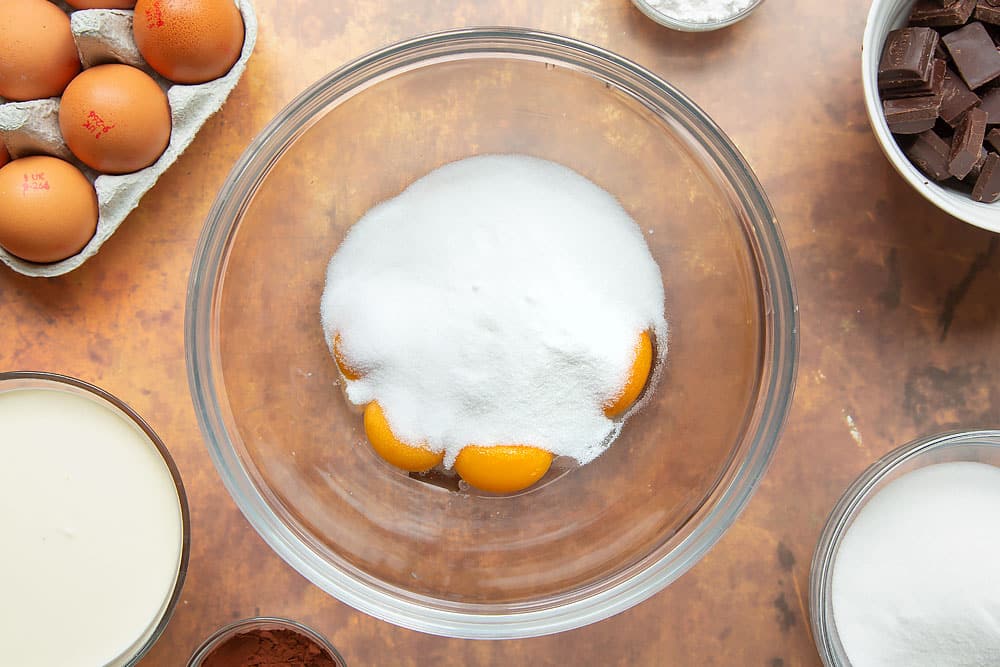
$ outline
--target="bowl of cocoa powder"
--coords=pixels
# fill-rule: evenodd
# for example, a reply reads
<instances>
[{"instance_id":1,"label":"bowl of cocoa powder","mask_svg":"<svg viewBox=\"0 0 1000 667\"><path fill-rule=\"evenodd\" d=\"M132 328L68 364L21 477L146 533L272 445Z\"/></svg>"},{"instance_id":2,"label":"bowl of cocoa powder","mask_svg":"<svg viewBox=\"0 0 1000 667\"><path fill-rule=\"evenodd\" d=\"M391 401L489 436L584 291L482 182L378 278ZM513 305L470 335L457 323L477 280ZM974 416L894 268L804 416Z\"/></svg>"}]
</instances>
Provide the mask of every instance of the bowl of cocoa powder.
<instances>
[{"instance_id":1,"label":"bowl of cocoa powder","mask_svg":"<svg viewBox=\"0 0 1000 667\"><path fill-rule=\"evenodd\" d=\"M332 645L316 631L295 621L273 617L255 617L234 622L213 633L196 651L188 663L188 667L280 667L291 665L306 667L346 667L344 660Z\"/></svg>"}]
</instances>

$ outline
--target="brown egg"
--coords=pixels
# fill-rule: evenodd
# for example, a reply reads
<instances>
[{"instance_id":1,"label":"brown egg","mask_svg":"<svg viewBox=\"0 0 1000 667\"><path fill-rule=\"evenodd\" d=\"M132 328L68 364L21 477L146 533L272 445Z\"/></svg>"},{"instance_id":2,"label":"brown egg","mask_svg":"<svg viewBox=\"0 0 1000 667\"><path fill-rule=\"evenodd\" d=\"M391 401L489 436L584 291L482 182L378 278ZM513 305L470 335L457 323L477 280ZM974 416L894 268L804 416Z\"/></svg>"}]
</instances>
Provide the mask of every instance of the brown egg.
<instances>
[{"instance_id":1,"label":"brown egg","mask_svg":"<svg viewBox=\"0 0 1000 667\"><path fill-rule=\"evenodd\" d=\"M65 0L69 5L77 9L129 9L134 8L137 0Z\"/></svg>"},{"instance_id":2,"label":"brown egg","mask_svg":"<svg viewBox=\"0 0 1000 667\"><path fill-rule=\"evenodd\" d=\"M137 68L118 64L108 64L87 69L72 81L63 94L59 112L59 124L65 142L74 155L87 165L103 173L118 174L133 172L148 166L157 160L168 144L171 131L171 116L167 96L151 77Z\"/></svg>"},{"instance_id":3,"label":"brown egg","mask_svg":"<svg viewBox=\"0 0 1000 667\"><path fill-rule=\"evenodd\" d=\"M0 245L12 254L30 262L47 263L62 260L79 252L94 235L98 219L98 203L96 193L92 185L76 167L60 159L47 156L32 156L12 161L0 169Z\"/></svg>"},{"instance_id":4,"label":"brown egg","mask_svg":"<svg viewBox=\"0 0 1000 667\"><path fill-rule=\"evenodd\" d=\"M227 73L238 59L244 42L245 30L242 18L233 0L138 0L135 9L134 34L137 47L144 58L158 73L177 83L196 84L218 78Z\"/></svg>"},{"instance_id":5,"label":"brown egg","mask_svg":"<svg viewBox=\"0 0 1000 667\"><path fill-rule=\"evenodd\" d=\"M71 33L69 16L48 0L0 0L0 95L10 100L20 101L58 96L81 68L78 53Z\"/></svg>"},{"instance_id":6,"label":"brown egg","mask_svg":"<svg viewBox=\"0 0 1000 667\"><path fill-rule=\"evenodd\" d=\"M9 154L4 144L0 141L0 167L1 167L8 163L10 160Z\"/></svg>"}]
</instances>

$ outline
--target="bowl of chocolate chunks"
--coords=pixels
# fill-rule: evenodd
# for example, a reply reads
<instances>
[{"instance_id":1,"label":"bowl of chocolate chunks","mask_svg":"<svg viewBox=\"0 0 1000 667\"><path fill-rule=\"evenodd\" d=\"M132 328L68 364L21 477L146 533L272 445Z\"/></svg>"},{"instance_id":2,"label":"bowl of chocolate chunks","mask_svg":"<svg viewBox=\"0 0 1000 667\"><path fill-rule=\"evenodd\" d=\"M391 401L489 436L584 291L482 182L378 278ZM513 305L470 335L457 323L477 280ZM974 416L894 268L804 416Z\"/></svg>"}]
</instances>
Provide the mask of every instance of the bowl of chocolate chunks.
<instances>
[{"instance_id":1,"label":"bowl of chocolate chunks","mask_svg":"<svg viewBox=\"0 0 1000 667\"><path fill-rule=\"evenodd\" d=\"M944 211L974 225L1000 233L1000 33L1000 0L873 0L863 39L863 85L868 116L882 149L895 168L917 191Z\"/></svg>"}]
</instances>

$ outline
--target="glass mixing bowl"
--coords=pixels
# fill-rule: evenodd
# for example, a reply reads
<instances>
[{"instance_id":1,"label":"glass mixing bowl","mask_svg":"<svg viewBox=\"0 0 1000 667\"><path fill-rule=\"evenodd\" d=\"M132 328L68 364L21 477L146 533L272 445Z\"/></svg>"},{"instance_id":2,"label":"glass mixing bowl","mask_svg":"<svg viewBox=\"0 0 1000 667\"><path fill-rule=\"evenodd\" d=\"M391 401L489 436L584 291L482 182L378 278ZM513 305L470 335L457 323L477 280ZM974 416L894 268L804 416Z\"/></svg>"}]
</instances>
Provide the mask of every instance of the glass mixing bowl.
<instances>
[{"instance_id":1,"label":"glass mixing bowl","mask_svg":"<svg viewBox=\"0 0 1000 667\"><path fill-rule=\"evenodd\" d=\"M517 29L469 29L420 37L365 56L321 80L282 111L238 161L211 210L195 254L189 289L186 337L189 378L198 419L223 482L255 530L291 566L328 593L366 613L412 629L454 637L503 638L535 636L583 626L629 608L667 586L701 558L738 516L767 467L791 399L797 353L796 310L790 272L772 209L750 169L720 129L686 97L648 71L604 50L565 37ZM483 153L525 153L570 166L616 196L642 229L663 276L671 334L661 382L609 451L587 466L556 474L527 492L506 498L467 494L413 479L385 464L365 444L360 413L344 399L320 325L319 306L327 262L349 228L365 211L444 163Z\"/></svg>"}]
</instances>

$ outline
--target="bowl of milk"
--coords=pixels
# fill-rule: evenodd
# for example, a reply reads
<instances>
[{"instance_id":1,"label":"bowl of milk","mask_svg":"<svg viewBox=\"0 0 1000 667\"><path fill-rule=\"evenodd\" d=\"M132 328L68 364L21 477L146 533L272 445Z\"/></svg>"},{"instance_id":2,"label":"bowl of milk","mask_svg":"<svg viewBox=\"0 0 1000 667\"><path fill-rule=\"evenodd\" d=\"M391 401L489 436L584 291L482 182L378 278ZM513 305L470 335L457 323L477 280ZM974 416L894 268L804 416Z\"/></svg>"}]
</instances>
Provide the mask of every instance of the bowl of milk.
<instances>
[{"instance_id":1,"label":"bowl of milk","mask_svg":"<svg viewBox=\"0 0 1000 667\"><path fill-rule=\"evenodd\" d=\"M0 645L5 646L5 664L29 667L36 665L98 665L118 667L135 665L162 633L176 604L185 576L189 554L190 520L184 488L177 469L163 443L141 417L116 397L83 381L47 372L0 372L0 520L5 546L0 552Z\"/></svg>"}]
</instances>

